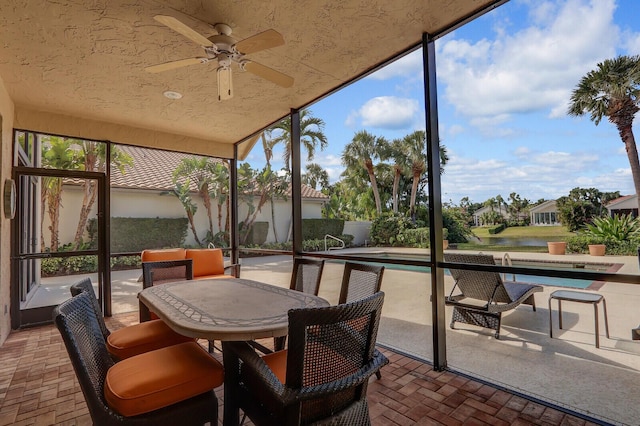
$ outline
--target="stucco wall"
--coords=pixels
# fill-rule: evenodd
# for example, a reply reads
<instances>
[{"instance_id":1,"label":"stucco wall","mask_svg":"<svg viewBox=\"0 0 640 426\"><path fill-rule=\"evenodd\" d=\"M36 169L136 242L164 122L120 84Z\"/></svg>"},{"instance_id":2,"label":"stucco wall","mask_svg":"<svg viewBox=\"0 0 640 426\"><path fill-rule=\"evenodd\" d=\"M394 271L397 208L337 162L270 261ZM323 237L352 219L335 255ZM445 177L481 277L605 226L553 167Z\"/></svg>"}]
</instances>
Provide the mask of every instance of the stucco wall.
<instances>
[{"instance_id":1,"label":"stucco wall","mask_svg":"<svg viewBox=\"0 0 640 426\"><path fill-rule=\"evenodd\" d=\"M370 235L371 221L345 221L343 233L348 235L352 235L355 237L351 244L358 246L364 246L366 241L370 245Z\"/></svg>"},{"instance_id":2,"label":"stucco wall","mask_svg":"<svg viewBox=\"0 0 640 426\"><path fill-rule=\"evenodd\" d=\"M172 218L185 217L184 209L176 197L172 195L163 195L156 191L133 191L116 189L111 192L111 217L159 217ZM82 200L82 194L78 187L66 186L63 193L62 205L64 210L61 214L59 233L60 244L64 244L72 241L77 227L79 210ZM278 242L286 241L289 235L291 219L291 199L275 201L274 206L274 213ZM194 197L197 207L194 219L199 238L203 241L208 227L208 220L205 209L198 197ZM318 201L303 201L302 218L321 218L322 203ZM268 201L257 216L256 221L265 221L271 223L271 207ZM50 241L49 218L45 217L43 235L48 246ZM241 202L239 206L239 221L246 219L248 207L246 203ZM195 245L195 239L189 228L185 245ZM274 229L270 224L267 242L275 242ZM217 209L215 205L212 215L214 229L217 233ZM222 225L224 226L226 217L223 212ZM94 212L90 217L95 217L95 205Z\"/></svg>"},{"instance_id":3,"label":"stucco wall","mask_svg":"<svg viewBox=\"0 0 640 426\"><path fill-rule=\"evenodd\" d=\"M11 329L10 312L10 232L11 221L5 218L3 213L0 213L0 346L5 341ZM12 135L14 111L14 106L5 88L3 81L0 78L0 114L1 118L0 149L0 187L0 191L2 191L4 180L11 177L12 151Z\"/></svg>"}]
</instances>

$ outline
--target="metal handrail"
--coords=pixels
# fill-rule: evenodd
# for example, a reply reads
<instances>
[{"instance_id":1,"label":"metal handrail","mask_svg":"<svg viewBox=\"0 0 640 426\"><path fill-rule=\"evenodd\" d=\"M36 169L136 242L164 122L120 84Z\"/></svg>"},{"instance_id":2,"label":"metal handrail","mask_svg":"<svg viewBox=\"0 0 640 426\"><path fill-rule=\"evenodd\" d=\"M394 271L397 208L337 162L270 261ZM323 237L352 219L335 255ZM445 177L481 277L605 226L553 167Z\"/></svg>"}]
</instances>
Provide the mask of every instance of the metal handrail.
<instances>
[{"instance_id":1,"label":"metal handrail","mask_svg":"<svg viewBox=\"0 0 640 426\"><path fill-rule=\"evenodd\" d=\"M329 234L326 234L324 238L324 251L333 250L341 249L345 248L345 242L339 238L336 237ZM327 250L327 238L331 238L332 239L340 242L341 243L341 247L329 247L329 249Z\"/></svg>"},{"instance_id":2,"label":"metal handrail","mask_svg":"<svg viewBox=\"0 0 640 426\"><path fill-rule=\"evenodd\" d=\"M505 264L508 266L512 266L512 261L508 253L506 253L503 255L502 262L502 266L505 266ZM516 276L514 272L512 275L512 281L516 281ZM505 272L501 275L503 275L503 280L506 281L506 277L507 273Z\"/></svg>"}]
</instances>

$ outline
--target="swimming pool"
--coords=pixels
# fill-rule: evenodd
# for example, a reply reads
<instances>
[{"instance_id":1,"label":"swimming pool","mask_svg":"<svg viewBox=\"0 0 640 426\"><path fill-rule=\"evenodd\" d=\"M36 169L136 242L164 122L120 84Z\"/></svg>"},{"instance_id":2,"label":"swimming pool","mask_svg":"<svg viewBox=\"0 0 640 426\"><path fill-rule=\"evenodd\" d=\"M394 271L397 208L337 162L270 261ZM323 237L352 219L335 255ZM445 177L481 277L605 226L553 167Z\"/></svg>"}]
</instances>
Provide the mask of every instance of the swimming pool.
<instances>
[{"instance_id":1,"label":"swimming pool","mask_svg":"<svg viewBox=\"0 0 640 426\"><path fill-rule=\"evenodd\" d=\"M511 266L522 267L533 267L541 269L576 269L597 272L604 272L618 269L622 265L611 263L547 261L522 259L511 259ZM580 279L574 279L540 276L516 274L514 279L513 274L507 273L505 279L505 274L501 274L505 280L516 281L545 285L584 289L596 287L603 284L596 281ZM378 259L428 260L428 256L412 253L370 252L365 253L352 253L355 255ZM416 272L421 273L430 273L430 268L425 266L407 265L388 263L381 263L385 268L390 269ZM450 275L449 271L445 270L445 275Z\"/></svg>"}]
</instances>

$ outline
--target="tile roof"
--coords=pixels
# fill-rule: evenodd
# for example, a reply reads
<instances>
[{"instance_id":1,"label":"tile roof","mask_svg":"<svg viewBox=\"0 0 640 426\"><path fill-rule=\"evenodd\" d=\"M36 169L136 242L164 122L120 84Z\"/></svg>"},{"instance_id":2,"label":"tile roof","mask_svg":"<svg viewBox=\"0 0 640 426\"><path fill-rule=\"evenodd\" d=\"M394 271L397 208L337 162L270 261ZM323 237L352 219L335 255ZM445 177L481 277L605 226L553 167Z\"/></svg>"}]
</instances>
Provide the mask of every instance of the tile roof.
<instances>
[{"instance_id":1,"label":"tile roof","mask_svg":"<svg viewBox=\"0 0 640 426\"><path fill-rule=\"evenodd\" d=\"M133 158L133 165L125 167L123 174L118 168L113 168L111 174L111 186L116 188L167 191L173 189L172 173L184 158L200 157L195 155L169 151L165 151L125 145L118 145L117 148ZM306 199L327 199L327 196L311 187L303 184L302 189L302 197ZM287 196L291 197L291 186L288 187ZM223 161L213 157L211 161L220 162ZM192 191L197 190L192 182Z\"/></svg>"}]
</instances>

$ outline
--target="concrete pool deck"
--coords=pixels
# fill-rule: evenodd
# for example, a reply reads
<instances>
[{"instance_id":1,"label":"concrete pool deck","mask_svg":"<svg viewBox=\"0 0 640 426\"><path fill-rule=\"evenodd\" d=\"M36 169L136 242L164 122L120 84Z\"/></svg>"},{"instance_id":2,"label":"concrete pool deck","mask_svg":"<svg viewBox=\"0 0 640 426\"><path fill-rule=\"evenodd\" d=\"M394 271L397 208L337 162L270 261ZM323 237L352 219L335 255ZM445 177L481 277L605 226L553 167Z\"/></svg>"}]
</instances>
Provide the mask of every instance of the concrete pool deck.
<instances>
[{"instance_id":1,"label":"concrete pool deck","mask_svg":"<svg viewBox=\"0 0 640 426\"><path fill-rule=\"evenodd\" d=\"M545 286L543 292L535 294L537 313L527 306L521 306L503 316L500 340L496 340L490 331L467 325L457 325L455 330L447 329L447 361L451 369L613 424L638 424L640 409L635 401L640 392L640 342L631 341L631 330L640 324L640 286L608 281L598 291L607 300L610 334L611 338L607 339L601 326L600 348L596 349L594 343L594 311L591 305L566 302L563 306L564 330L557 330L557 304L553 304L554 324L554 339L549 338L549 320L548 301L550 293L560 287ZM432 360L432 322L429 298L431 293L429 273L386 268L382 288L386 295L378 341L391 348L427 360ZM242 277L288 287L292 264L290 256L242 258ZM113 313L138 310L136 295L142 284L137 282L140 271L114 271L113 276ZM640 274L637 256L592 257L588 255L553 256L545 253L514 253L510 257L547 261L618 263L622 265L617 272L627 274ZM337 303L342 274L342 263L326 262L319 293L331 303ZM445 276L446 291L450 291L454 280ZM415 249L393 249L395 253L417 252ZM68 286L60 291L65 299L68 294ZM447 308L445 318L450 321L451 311ZM341 251L362 253L365 249ZM492 252L497 257L502 257L504 252ZM392 251L385 248L368 251Z\"/></svg>"}]
</instances>

